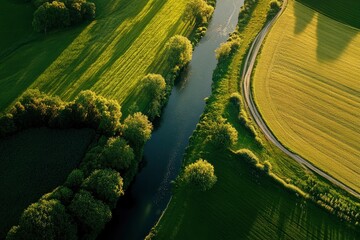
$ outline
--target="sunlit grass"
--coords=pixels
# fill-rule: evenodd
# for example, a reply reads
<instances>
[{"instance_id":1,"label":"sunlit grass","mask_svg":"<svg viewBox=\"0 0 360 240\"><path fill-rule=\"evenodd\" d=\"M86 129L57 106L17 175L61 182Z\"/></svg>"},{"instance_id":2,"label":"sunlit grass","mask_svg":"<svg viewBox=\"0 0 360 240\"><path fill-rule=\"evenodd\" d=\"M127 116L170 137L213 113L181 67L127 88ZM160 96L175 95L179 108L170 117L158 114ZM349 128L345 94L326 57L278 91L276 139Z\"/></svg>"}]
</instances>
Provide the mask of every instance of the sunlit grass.
<instances>
[{"instance_id":1,"label":"sunlit grass","mask_svg":"<svg viewBox=\"0 0 360 240\"><path fill-rule=\"evenodd\" d=\"M47 93L59 95L65 100L73 99L81 90L90 89L103 96L113 98L128 105L136 103L139 110L145 109L147 103L142 100L139 82L144 75L154 72L166 75L169 70L166 66L168 61L163 61L164 55L164 47L168 39L175 34L189 35L192 29L188 22L184 22L182 16L187 1L165 0L150 0L118 1L114 0L106 3L96 1L98 12L97 19L89 24L48 34L18 49L0 62L0 110L4 109L20 95L26 88L38 88Z\"/></svg>"},{"instance_id":2,"label":"sunlit grass","mask_svg":"<svg viewBox=\"0 0 360 240\"><path fill-rule=\"evenodd\" d=\"M257 65L254 77L254 96L261 113L269 126L279 140L292 150L301 155L328 173L356 190L360 191L360 120L360 57L360 35L358 30L330 19L299 3L291 1L284 14L275 25L266 40Z\"/></svg>"}]
</instances>

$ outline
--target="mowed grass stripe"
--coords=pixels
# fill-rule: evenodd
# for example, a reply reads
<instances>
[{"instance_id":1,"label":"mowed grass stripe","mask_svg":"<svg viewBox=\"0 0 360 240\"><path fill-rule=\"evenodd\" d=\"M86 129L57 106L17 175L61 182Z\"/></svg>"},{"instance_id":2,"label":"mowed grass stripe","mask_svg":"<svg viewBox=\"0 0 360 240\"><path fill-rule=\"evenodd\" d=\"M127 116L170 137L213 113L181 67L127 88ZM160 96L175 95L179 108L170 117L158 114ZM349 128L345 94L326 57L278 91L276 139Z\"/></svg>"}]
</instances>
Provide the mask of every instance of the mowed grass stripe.
<instances>
[{"instance_id":1,"label":"mowed grass stripe","mask_svg":"<svg viewBox=\"0 0 360 240\"><path fill-rule=\"evenodd\" d=\"M265 43L255 72L253 85L255 99L261 113L269 126L281 142L292 150L301 155L322 169L356 190L360 191L360 94L360 61L358 57L360 53L360 35L358 30L328 18L297 2L290 1L289 5L283 15L275 25Z\"/></svg>"},{"instance_id":2,"label":"mowed grass stripe","mask_svg":"<svg viewBox=\"0 0 360 240\"><path fill-rule=\"evenodd\" d=\"M90 89L106 97L114 98L121 103L129 104L133 101L137 102L138 110L142 110L147 107L147 102L142 98L140 81L145 74L154 72L165 75L169 70L164 51L165 44L170 37L176 34L189 35L193 27L190 23L182 18L187 1L163 0L135 0L130 3L126 1L112 1L107 4L96 0L98 11L98 16L96 20L85 26L81 26L50 34L34 43L24 46L22 50L26 55L17 51L12 55L2 60L0 72L0 89L9 89L6 93L0 90L0 97L2 92L4 101L0 101L0 110L5 108L21 94L27 88L39 88L43 91L51 94L58 95L67 100L73 99L81 90ZM19 61L20 57L29 67L14 70L14 63ZM53 52L53 58L46 61L49 50ZM21 82L21 87L13 83L17 81ZM63 42L64 46L60 46L59 42Z\"/></svg>"}]
</instances>

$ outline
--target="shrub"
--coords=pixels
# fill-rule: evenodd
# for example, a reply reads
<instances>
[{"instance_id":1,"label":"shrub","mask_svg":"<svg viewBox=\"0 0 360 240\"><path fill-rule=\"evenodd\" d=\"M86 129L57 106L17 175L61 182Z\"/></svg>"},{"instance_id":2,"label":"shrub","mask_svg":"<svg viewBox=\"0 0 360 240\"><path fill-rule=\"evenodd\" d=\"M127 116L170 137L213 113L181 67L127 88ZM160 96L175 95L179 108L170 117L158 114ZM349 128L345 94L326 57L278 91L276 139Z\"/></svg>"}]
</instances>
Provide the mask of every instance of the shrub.
<instances>
[{"instance_id":1,"label":"shrub","mask_svg":"<svg viewBox=\"0 0 360 240\"><path fill-rule=\"evenodd\" d=\"M215 50L216 56L217 59L220 60L225 58L231 55L240 45L239 39L235 39L235 40L228 41L224 43L221 43L220 47Z\"/></svg>"},{"instance_id":2,"label":"shrub","mask_svg":"<svg viewBox=\"0 0 360 240\"><path fill-rule=\"evenodd\" d=\"M95 239L97 235L104 227L106 223L110 220L112 215L109 207L101 201L96 199L92 196L90 192L82 190L76 194L73 200L69 206L69 210L76 219L78 223L80 234L85 239Z\"/></svg>"},{"instance_id":3,"label":"shrub","mask_svg":"<svg viewBox=\"0 0 360 240\"><path fill-rule=\"evenodd\" d=\"M263 169L266 173L270 173L272 169L272 167L271 163L267 160L265 161L264 161L263 165Z\"/></svg>"},{"instance_id":4,"label":"shrub","mask_svg":"<svg viewBox=\"0 0 360 240\"><path fill-rule=\"evenodd\" d=\"M148 115L150 119L154 119L155 117L159 117L161 112L161 108L165 99L166 89L166 84L165 80L161 75L157 74L147 74L141 81L145 84L146 90L151 100L150 101L150 105L149 110L147 115Z\"/></svg>"},{"instance_id":5,"label":"shrub","mask_svg":"<svg viewBox=\"0 0 360 240\"><path fill-rule=\"evenodd\" d=\"M120 171L128 169L135 157L133 150L128 144L125 139L120 138L122 137L119 137L115 138L111 138L109 139L104 147L101 157L103 160L105 165L118 171Z\"/></svg>"},{"instance_id":6,"label":"shrub","mask_svg":"<svg viewBox=\"0 0 360 240\"><path fill-rule=\"evenodd\" d=\"M46 2L42 5L35 11L33 20L32 24L35 30L36 31L41 32L45 32L45 33L49 30L57 28L62 28L70 25L70 17L69 12L64 3L62 2L54 1L50 3Z\"/></svg>"},{"instance_id":7,"label":"shrub","mask_svg":"<svg viewBox=\"0 0 360 240\"><path fill-rule=\"evenodd\" d=\"M175 69L180 69L187 65L191 60L192 58L192 45L189 39L183 36L178 35L174 35L176 36L171 37L168 42L167 45L170 63L171 65L175 66Z\"/></svg>"},{"instance_id":8,"label":"shrub","mask_svg":"<svg viewBox=\"0 0 360 240\"><path fill-rule=\"evenodd\" d=\"M84 174L82 170L78 169L74 169L68 176L66 180L64 185L72 189L78 189L81 185L84 179Z\"/></svg>"},{"instance_id":9,"label":"shrub","mask_svg":"<svg viewBox=\"0 0 360 240\"><path fill-rule=\"evenodd\" d=\"M215 146L223 148L227 148L230 147L237 142L238 136L238 134L236 130L230 123L226 123L222 120L217 122L212 122L211 127L211 132L212 130L211 137L211 141Z\"/></svg>"},{"instance_id":10,"label":"shrub","mask_svg":"<svg viewBox=\"0 0 360 240\"><path fill-rule=\"evenodd\" d=\"M13 227L9 232L7 239L35 239L39 240L44 239L44 240L53 239L77 239L77 232L76 227L70 215L66 212L65 208L59 201L55 200L44 200L39 202L32 204L24 211L20 219L19 226Z\"/></svg>"},{"instance_id":11,"label":"shrub","mask_svg":"<svg viewBox=\"0 0 360 240\"><path fill-rule=\"evenodd\" d=\"M242 105L242 96L237 92L235 92L231 94L229 99L231 102L239 107L243 106Z\"/></svg>"},{"instance_id":12,"label":"shrub","mask_svg":"<svg viewBox=\"0 0 360 240\"><path fill-rule=\"evenodd\" d=\"M108 204L110 208L114 208L120 196L124 194L123 189L123 180L118 172L114 170L108 169L102 170L96 170L83 182L82 187L91 192L98 198Z\"/></svg>"},{"instance_id":13,"label":"shrub","mask_svg":"<svg viewBox=\"0 0 360 240\"><path fill-rule=\"evenodd\" d=\"M71 201L73 197L74 194L72 190L68 188L63 186L56 187L53 191L42 196L40 200L51 200L53 199L58 200L64 205L68 205Z\"/></svg>"},{"instance_id":14,"label":"shrub","mask_svg":"<svg viewBox=\"0 0 360 240\"><path fill-rule=\"evenodd\" d=\"M270 19L271 19L280 11L281 7L281 3L277 0L272 0L269 5L270 5L270 7L267 14L267 18Z\"/></svg>"},{"instance_id":15,"label":"shrub","mask_svg":"<svg viewBox=\"0 0 360 240\"><path fill-rule=\"evenodd\" d=\"M0 116L0 138L8 135L17 131L17 129L13 119L13 115L8 113L9 114L7 114Z\"/></svg>"},{"instance_id":16,"label":"shrub","mask_svg":"<svg viewBox=\"0 0 360 240\"><path fill-rule=\"evenodd\" d=\"M190 0L187 5L186 7L185 14L185 19L192 20L190 19L194 19L199 23L207 23L211 16L214 10L214 8L213 7L209 5L203 0Z\"/></svg>"},{"instance_id":17,"label":"shrub","mask_svg":"<svg viewBox=\"0 0 360 240\"><path fill-rule=\"evenodd\" d=\"M241 149L237 151L236 150L236 154L242 159L243 159L252 164L255 165L259 164L259 159L257 157L251 150L247 149Z\"/></svg>"},{"instance_id":18,"label":"shrub","mask_svg":"<svg viewBox=\"0 0 360 240\"><path fill-rule=\"evenodd\" d=\"M153 128L151 123L146 116L139 112L129 116L124 120L123 131L123 136L133 144L133 146L137 147L138 148L143 146L148 139L150 139L151 135L152 129Z\"/></svg>"},{"instance_id":19,"label":"shrub","mask_svg":"<svg viewBox=\"0 0 360 240\"><path fill-rule=\"evenodd\" d=\"M200 159L193 163L186 166L184 172L183 179L186 184L190 184L196 188L196 189L200 189L201 191L205 191L211 189L216 182L217 178L214 173L214 167L209 163L206 160Z\"/></svg>"}]
</instances>

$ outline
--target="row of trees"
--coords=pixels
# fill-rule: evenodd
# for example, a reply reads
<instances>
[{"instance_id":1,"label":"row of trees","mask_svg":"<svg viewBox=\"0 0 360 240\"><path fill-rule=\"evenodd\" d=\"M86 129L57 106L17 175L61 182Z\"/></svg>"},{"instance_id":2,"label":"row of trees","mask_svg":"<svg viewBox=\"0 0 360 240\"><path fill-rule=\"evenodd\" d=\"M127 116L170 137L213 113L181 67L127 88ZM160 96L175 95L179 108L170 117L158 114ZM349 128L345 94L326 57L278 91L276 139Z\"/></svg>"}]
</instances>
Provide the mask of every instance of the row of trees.
<instances>
[{"instance_id":1,"label":"row of trees","mask_svg":"<svg viewBox=\"0 0 360 240\"><path fill-rule=\"evenodd\" d=\"M72 171L63 185L56 188L53 192L46 194L37 202L29 206L22 215L19 221L19 225L13 227L7 235L7 239L94 239L111 218L111 210L115 207L118 200L135 175L138 165L143 146L151 135L152 125L144 114L138 113L129 116L122 122L120 121L121 115L120 107L117 102L103 98L90 91L83 91L73 102L64 102L56 97L51 97L36 90L31 90L24 94L7 115L0 118L2 122L7 121L7 126L11 126L13 130L9 131L9 127L3 127L0 123L2 135L6 135L22 129L37 126L45 126L65 128L70 127L89 127L95 129L101 136L97 144L87 152L78 169Z\"/></svg>"},{"instance_id":2,"label":"row of trees","mask_svg":"<svg viewBox=\"0 0 360 240\"><path fill-rule=\"evenodd\" d=\"M32 24L35 31L42 32L46 32L53 29L62 28L72 25L74 25L86 20L91 20L95 18L96 8L94 3L90 2L86 2L86 0L61 0L57 1L47 0L33 0L33 5L38 9L34 12L34 16Z\"/></svg>"}]
</instances>

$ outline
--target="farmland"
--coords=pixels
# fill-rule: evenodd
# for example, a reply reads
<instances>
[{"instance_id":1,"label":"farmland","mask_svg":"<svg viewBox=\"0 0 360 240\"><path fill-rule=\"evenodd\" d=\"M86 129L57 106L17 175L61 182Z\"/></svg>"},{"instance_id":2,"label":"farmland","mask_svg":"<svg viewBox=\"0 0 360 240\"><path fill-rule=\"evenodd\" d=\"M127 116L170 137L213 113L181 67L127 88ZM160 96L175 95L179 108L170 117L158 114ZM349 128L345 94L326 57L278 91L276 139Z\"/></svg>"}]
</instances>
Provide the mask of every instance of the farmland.
<instances>
[{"instance_id":1,"label":"farmland","mask_svg":"<svg viewBox=\"0 0 360 240\"><path fill-rule=\"evenodd\" d=\"M214 165L215 171L218 181L212 189L206 192L201 192L176 185L172 198L163 216L150 234L156 239L276 239L353 239L359 234L359 230L341 222L311 202L300 197L278 184L266 174L261 173L252 166L245 162L229 150L221 150L205 141L210 134L208 127L215 118L223 117L234 126L239 134L237 143L231 149L249 148L261 159L270 159L274 171L278 175L300 184L310 174L303 169L290 159L285 157L279 150L275 149L264 139L261 147L247 126L239 121L239 109L228 101L233 92L240 91L240 74L239 70L248 48L255 37L264 24L268 1L260 1L251 16L251 20L240 34L242 41L239 48L230 59L220 62L213 76L213 93L207 100L206 109L192 137L184 159L184 166L200 158L205 159Z\"/></svg>"},{"instance_id":2,"label":"farmland","mask_svg":"<svg viewBox=\"0 0 360 240\"><path fill-rule=\"evenodd\" d=\"M34 129L25 130L13 136L0 140L0 190L3 196L7 196L1 198L0 211L1 218L0 223L0 238L3 238L6 233L12 225L16 224L22 212L29 204L34 202L45 193L52 191L55 187L64 182L67 176L78 164L84 155L90 142L94 136L94 131L88 129L74 130L76 129L61 130L57 130L42 128Z\"/></svg>"},{"instance_id":3,"label":"farmland","mask_svg":"<svg viewBox=\"0 0 360 240\"><path fill-rule=\"evenodd\" d=\"M0 111L5 109L22 93L28 88L37 88L47 93L61 96L65 100L73 99L81 90L90 89L106 97L114 98L127 107L133 104L133 109L142 110L147 107L147 103L143 101L140 95L142 89L139 83L142 77L148 73L159 73L166 76L168 70L164 47L168 39L175 34L189 35L193 26L182 18L186 2L173 0L149 1L138 0L130 2L113 0L107 2L95 1L97 8L97 19L87 25L83 25L50 33L46 35L34 34L31 41L14 48L10 43L15 41L16 35L8 34L9 41L2 40L0 49L15 49L0 59ZM33 9L27 9L27 14L21 14L14 20L31 28L31 26L23 21L31 22L31 16ZM14 6L10 4L5 6L10 11L14 11ZM33 34L23 26L24 31L29 32L24 37ZM9 18L2 16L4 22L8 22Z\"/></svg>"},{"instance_id":4,"label":"farmland","mask_svg":"<svg viewBox=\"0 0 360 240\"><path fill-rule=\"evenodd\" d=\"M360 73L358 69L360 62L358 56L360 39L359 30L333 20L297 2L290 1L287 9L271 31L265 43L255 71L253 87L255 101L266 122L277 138L287 147L305 158L334 177L356 190L360 191L360 144L359 123L360 97L360 90L359 86Z\"/></svg>"}]
</instances>

